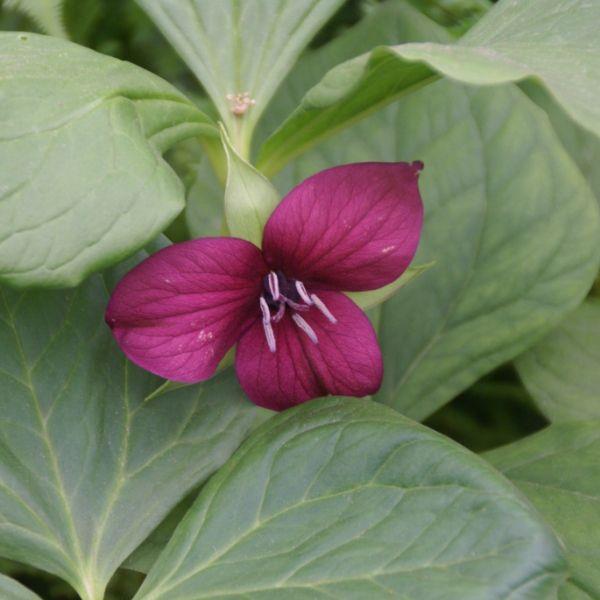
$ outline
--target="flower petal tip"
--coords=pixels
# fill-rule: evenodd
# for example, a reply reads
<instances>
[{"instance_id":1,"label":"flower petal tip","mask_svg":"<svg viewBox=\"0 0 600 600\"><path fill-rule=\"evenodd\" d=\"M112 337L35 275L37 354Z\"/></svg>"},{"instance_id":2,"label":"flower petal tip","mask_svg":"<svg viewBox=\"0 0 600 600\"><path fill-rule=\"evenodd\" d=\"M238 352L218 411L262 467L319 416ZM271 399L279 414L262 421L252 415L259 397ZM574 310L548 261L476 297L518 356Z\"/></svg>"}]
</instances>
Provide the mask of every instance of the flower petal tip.
<instances>
[{"instance_id":1,"label":"flower petal tip","mask_svg":"<svg viewBox=\"0 0 600 600\"><path fill-rule=\"evenodd\" d=\"M417 161L413 161L411 164L412 169L413 168L414 172L417 176L421 173L424 168L424 164L422 161L418 160Z\"/></svg>"}]
</instances>

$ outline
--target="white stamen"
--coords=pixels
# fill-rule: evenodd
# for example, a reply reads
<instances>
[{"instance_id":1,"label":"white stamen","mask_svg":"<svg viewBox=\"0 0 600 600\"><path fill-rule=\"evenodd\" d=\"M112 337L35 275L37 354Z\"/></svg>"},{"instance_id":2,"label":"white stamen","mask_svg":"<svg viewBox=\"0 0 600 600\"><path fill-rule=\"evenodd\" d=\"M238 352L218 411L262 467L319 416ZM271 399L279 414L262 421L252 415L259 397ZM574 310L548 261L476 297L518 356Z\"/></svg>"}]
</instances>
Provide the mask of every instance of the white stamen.
<instances>
[{"instance_id":1,"label":"white stamen","mask_svg":"<svg viewBox=\"0 0 600 600\"><path fill-rule=\"evenodd\" d=\"M296 289L298 293L302 299L306 304L310 306L313 302L306 289L304 285L301 281L296 281L295 284Z\"/></svg>"},{"instance_id":2,"label":"white stamen","mask_svg":"<svg viewBox=\"0 0 600 600\"><path fill-rule=\"evenodd\" d=\"M273 354L276 350L276 342L274 332L271 323L271 315L269 307L264 297L261 295L259 302L263 317L262 321L264 333L266 338L269 349Z\"/></svg>"},{"instance_id":3,"label":"white stamen","mask_svg":"<svg viewBox=\"0 0 600 600\"><path fill-rule=\"evenodd\" d=\"M274 301L279 300L280 296L279 284L277 274L274 272L270 272L268 275L269 290Z\"/></svg>"},{"instance_id":4,"label":"white stamen","mask_svg":"<svg viewBox=\"0 0 600 600\"><path fill-rule=\"evenodd\" d=\"M299 304L293 301L282 295L281 296L281 297L286 304L292 309L295 311L304 312L304 311L308 311L310 307L307 305L303 304Z\"/></svg>"},{"instance_id":5,"label":"white stamen","mask_svg":"<svg viewBox=\"0 0 600 600\"><path fill-rule=\"evenodd\" d=\"M313 343L318 343L318 339L316 334L310 326L301 316L296 313L292 314L292 318L297 326L306 334Z\"/></svg>"},{"instance_id":6,"label":"white stamen","mask_svg":"<svg viewBox=\"0 0 600 600\"><path fill-rule=\"evenodd\" d=\"M285 313L285 308L286 306L284 302L280 302L277 312L272 318L272 322L278 323L283 317Z\"/></svg>"},{"instance_id":7,"label":"white stamen","mask_svg":"<svg viewBox=\"0 0 600 600\"><path fill-rule=\"evenodd\" d=\"M268 305L265 299L261 295L260 300L260 306L263 316L263 323L266 324L270 323L271 319L270 310Z\"/></svg>"},{"instance_id":8,"label":"white stamen","mask_svg":"<svg viewBox=\"0 0 600 600\"><path fill-rule=\"evenodd\" d=\"M337 320L318 296L312 293L311 297L312 301L316 307L320 310L329 321L334 324L337 323Z\"/></svg>"},{"instance_id":9,"label":"white stamen","mask_svg":"<svg viewBox=\"0 0 600 600\"><path fill-rule=\"evenodd\" d=\"M276 342L274 332L272 326L270 322L265 322L263 319L263 327L268 346L271 353L276 353Z\"/></svg>"}]
</instances>

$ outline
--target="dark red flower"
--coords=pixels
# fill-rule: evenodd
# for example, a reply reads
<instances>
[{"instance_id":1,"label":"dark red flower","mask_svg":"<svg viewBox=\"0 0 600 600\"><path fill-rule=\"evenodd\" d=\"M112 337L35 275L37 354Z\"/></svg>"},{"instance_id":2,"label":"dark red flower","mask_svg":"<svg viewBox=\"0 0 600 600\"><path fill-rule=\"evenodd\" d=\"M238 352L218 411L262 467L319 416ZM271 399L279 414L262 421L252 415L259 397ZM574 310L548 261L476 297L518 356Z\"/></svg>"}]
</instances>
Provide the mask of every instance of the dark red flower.
<instances>
[{"instance_id":1,"label":"dark red flower","mask_svg":"<svg viewBox=\"0 0 600 600\"><path fill-rule=\"evenodd\" d=\"M139 264L117 284L105 316L121 349L134 363L164 378L184 382L197 382L210 378L228 350L237 342L235 366L239 382L253 403L278 411L326 394L362 396L376 392L382 379L382 359L375 333L365 314L342 292L373 290L395 281L405 270L414 256L420 236L423 212L417 182L422 163L364 163L344 165L317 173L293 189L273 212L265 227L262 251L248 241L227 237L198 239L166 247Z\"/></svg>"}]
</instances>

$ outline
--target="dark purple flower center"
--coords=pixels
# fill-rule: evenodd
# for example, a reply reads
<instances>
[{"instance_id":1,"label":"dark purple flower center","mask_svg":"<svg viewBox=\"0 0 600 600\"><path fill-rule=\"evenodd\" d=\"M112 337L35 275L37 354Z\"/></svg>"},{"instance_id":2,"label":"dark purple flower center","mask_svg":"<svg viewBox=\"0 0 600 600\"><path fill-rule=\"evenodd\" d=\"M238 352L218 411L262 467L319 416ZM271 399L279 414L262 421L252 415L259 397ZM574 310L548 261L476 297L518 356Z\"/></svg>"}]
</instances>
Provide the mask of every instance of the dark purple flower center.
<instances>
[{"instance_id":1,"label":"dark purple flower center","mask_svg":"<svg viewBox=\"0 0 600 600\"><path fill-rule=\"evenodd\" d=\"M296 303L301 303L302 300L297 290L296 285L297 280L292 278L288 278L280 271L275 272L271 272L263 278L263 295L268 305L272 309L278 309L280 301L273 298L273 293L271 289L270 280L272 281L273 273L277 279L277 283L280 294Z\"/></svg>"},{"instance_id":2,"label":"dark purple flower center","mask_svg":"<svg viewBox=\"0 0 600 600\"><path fill-rule=\"evenodd\" d=\"M266 340L271 352L276 352L276 342L272 323L277 323L283 318L287 306L292 312L291 318L294 322L309 338L314 343L318 343L318 339L314 330L299 313L307 311L312 307L316 308L332 323L337 323L336 319L316 294L310 294L302 282L296 279L287 277L280 271L272 271L263 278L263 292L259 300L261 312L263 317L262 322Z\"/></svg>"}]
</instances>

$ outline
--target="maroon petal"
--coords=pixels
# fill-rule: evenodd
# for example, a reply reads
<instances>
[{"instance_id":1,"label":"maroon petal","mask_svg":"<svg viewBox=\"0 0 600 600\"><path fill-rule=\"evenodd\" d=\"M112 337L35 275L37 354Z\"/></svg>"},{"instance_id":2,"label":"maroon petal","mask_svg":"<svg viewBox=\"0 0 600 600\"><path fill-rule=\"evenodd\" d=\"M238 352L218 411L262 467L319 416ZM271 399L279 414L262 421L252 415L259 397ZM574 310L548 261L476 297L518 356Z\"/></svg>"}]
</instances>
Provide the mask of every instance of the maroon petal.
<instances>
[{"instance_id":1,"label":"maroon petal","mask_svg":"<svg viewBox=\"0 0 600 600\"><path fill-rule=\"evenodd\" d=\"M376 392L380 386L383 372L381 352L373 329L365 314L346 296L337 292L320 292L319 297L338 321L333 324L314 307L300 314L317 335L318 342L314 343L293 321L289 311L279 323L273 323L277 351L271 352L268 348L261 321L257 319L240 340L236 352L236 371L242 388L255 404L274 410L282 410L317 397L328 395L364 396Z\"/></svg>"},{"instance_id":2,"label":"maroon petal","mask_svg":"<svg viewBox=\"0 0 600 600\"><path fill-rule=\"evenodd\" d=\"M418 176L423 165L419 162L411 163L361 163L344 165L319 172L298 185L283 199L266 224L263 243L263 252L269 266L305 282L321 283L332 288L348 291L361 291L379 288L397 279L409 265L416 251L422 226L423 208L418 188Z\"/></svg>"},{"instance_id":3,"label":"maroon petal","mask_svg":"<svg viewBox=\"0 0 600 600\"><path fill-rule=\"evenodd\" d=\"M205 238L172 245L156 253L131 270L117 285L107 309L106 318L120 347L130 360L149 371L168 379L184 382L196 382L210 377L227 351L243 333L259 310L261 279L266 274L266 267L259 249L247 241L233 238Z\"/></svg>"}]
</instances>

